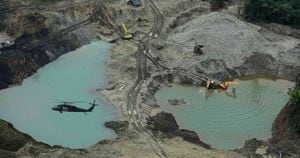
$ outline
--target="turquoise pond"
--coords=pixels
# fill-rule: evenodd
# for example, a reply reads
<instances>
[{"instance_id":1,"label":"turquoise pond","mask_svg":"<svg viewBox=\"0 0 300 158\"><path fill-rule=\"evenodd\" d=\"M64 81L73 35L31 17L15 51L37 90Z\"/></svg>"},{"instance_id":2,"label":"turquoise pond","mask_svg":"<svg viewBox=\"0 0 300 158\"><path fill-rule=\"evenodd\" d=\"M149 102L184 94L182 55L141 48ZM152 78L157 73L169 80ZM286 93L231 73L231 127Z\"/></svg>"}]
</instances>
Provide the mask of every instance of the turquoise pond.
<instances>
[{"instance_id":1,"label":"turquoise pond","mask_svg":"<svg viewBox=\"0 0 300 158\"><path fill-rule=\"evenodd\" d=\"M271 130L273 122L276 116L288 101L287 91L289 87L293 87L293 83L283 80L274 80L259 78L248 80L236 79L241 84L236 87L236 98L232 94L232 90L228 89L227 93L215 91L206 96L206 90L198 87L173 84L172 87L164 88L156 94L156 96L158 103L164 111L173 113L180 127L196 131L199 135L201 140L211 145L212 147L220 149L233 149L242 147L245 140L252 138L267 139L272 136ZM170 99L181 99L182 97L188 104L174 106L169 104L167 100Z\"/></svg>"},{"instance_id":2,"label":"turquoise pond","mask_svg":"<svg viewBox=\"0 0 300 158\"><path fill-rule=\"evenodd\" d=\"M64 55L53 62L48 64L42 68L35 74L29 78L25 79L21 85L13 87L0 91L0 118L10 122L19 130L28 134L38 141L42 141L51 145L60 145L73 148L78 148L87 147L96 143L101 140L114 138L117 135L111 130L104 127L104 122L116 119L116 115L112 106L105 102L102 96L96 90L99 88L104 87L107 81L105 74L106 62L109 58L112 45L101 41L97 41ZM55 105L57 100L70 101L89 101L75 105L83 108L89 108L88 102L92 102L95 99L100 106L95 107L94 111L86 115L83 113L60 113L50 109Z\"/></svg>"}]
</instances>

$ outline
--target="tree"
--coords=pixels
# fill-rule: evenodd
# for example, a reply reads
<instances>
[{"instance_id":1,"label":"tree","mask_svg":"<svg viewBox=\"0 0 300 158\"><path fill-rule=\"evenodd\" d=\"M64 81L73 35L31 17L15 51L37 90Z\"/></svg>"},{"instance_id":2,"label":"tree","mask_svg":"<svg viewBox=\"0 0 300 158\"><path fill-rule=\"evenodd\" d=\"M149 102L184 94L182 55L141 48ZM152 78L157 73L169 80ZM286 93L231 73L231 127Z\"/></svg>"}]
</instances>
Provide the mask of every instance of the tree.
<instances>
[{"instance_id":1,"label":"tree","mask_svg":"<svg viewBox=\"0 0 300 158\"><path fill-rule=\"evenodd\" d=\"M291 91L289 95L290 95L290 100L293 105L297 106L297 110L298 108L300 111L300 74L298 74L295 81L296 82L295 84L295 88Z\"/></svg>"},{"instance_id":2,"label":"tree","mask_svg":"<svg viewBox=\"0 0 300 158\"><path fill-rule=\"evenodd\" d=\"M245 16L246 20L250 21L263 22L268 22L266 23L273 22L288 25L289 25L295 28L299 28L300 30L300 1L298 0L246 0L245 7Z\"/></svg>"},{"instance_id":3,"label":"tree","mask_svg":"<svg viewBox=\"0 0 300 158\"><path fill-rule=\"evenodd\" d=\"M211 6L211 10L214 11L216 11L225 7L225 0L211 0L210 2Z\"/></svg>"},{"instance_id":4,"label":"tree","mask_svg":"<svg viewBox=\"0 0 300 158\"><path fill-rule=\"evenodd\" d=\"M296 89L300 89L300 73L299 73L296 78L295 81L295 87Z\"/></svg>"},{"instance_id":5,"label":"tree","mask_svg":"<svg viewBox=\"0 0 300 158\"><path fill-rule=\"evenodd\" d=\"M292 103L295 105L299 106L300 109L300 90L295 88L290 92L290 98Z\"/></svg>"},{"instance_id":6,"label":"tree","mask_svg":"<svg viewBox=\"0 0 300 158\"><path fill-rule=\"evenodd\" d=\"M294 128L296 133L300 135L300 120L297 120L297 121Z\"/></svg>"},{"instance_id":7,"label":"tree","mask_svg":"<svg viewBox=\"0 0 300 158\"><path fill-rule=\"evenodd\" d=\"M5 21L5 16L1 15L0 16L0 32L4 30L6 28Z\"/></svg>"},{"instance_id":8,"label":"tree","mask_svg":"<svg viewBox=\"0 0 300 158\"><path fill-rule=\"evenodd\" d=\"M290 97L290 101L292 105L296 107L295 110L296 110L294 114L298 115L299 116L295 118L299 118L300 110L300 74L298 74L295 81L296 83L295 88L289 93ZM293 127L295 132L300 136L300 119L295 119L294 122L294 127Z\"/></svg>"}]
</instances>

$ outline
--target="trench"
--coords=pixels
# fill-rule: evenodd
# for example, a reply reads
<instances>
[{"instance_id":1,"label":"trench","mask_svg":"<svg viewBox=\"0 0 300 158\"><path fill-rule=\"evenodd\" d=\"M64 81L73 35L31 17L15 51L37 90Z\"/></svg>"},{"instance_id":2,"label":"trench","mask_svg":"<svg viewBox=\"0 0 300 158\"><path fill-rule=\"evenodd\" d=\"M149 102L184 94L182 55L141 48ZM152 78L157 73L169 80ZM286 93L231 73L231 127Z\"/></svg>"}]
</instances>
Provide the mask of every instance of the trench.
<instances>
[{"instance_id":1,"label":"trench","mask_svg":"<svg viewBox=\"0 0 300 158\"><path fill-rule=\"evenodd\" d=\"M104 101L104 99L96 89L104 87L107 81L105 74L106 62L109 58L112 45L101 41L95 41L76 50L63 55L53 62L48 64L40 69L32 76L24 80L22 84L0 91L0 118L10 122L19 130L30 135L35 139L51 145L59 145L72 148L81 148L91 146L101 140L115 138L115 133L111 130L104 127L104 122L116 119L113 107ZM86 114L82 113L72 113L65 112L61 113L51 110L52 107L58 104L57 101L85 101L80 103L74 103L78 107L87 109L91 106L88 104L94 100L99 104L92 112Z\"/></svg>"},{"instance_id":2,"label":"trench","mask_svg":"<svg viewBox=\"0 0 300 158\"><path fill-rule=\"evenodd\" d=\"M232 91L233 87L231 87L226 91L221 91L215 90L208 93L205 88L201 88L194 86L174 84L170 87L166 87L157 92L155 96L162 110L174 114L175 117L180 127L197 132L201 140L209 144L214 148L227 150L241 148L246 140L253 138L265 140L272 137L272 124L280 110L284 107L288 100L287 92L289 88L293 87L293 83L285 80L269 78L248 77L236 79L240 84L234 87L236 90L234 95ZM180 105L171 105L167 99L182 99L187 103Z\"/></svg>"}]
</instances>

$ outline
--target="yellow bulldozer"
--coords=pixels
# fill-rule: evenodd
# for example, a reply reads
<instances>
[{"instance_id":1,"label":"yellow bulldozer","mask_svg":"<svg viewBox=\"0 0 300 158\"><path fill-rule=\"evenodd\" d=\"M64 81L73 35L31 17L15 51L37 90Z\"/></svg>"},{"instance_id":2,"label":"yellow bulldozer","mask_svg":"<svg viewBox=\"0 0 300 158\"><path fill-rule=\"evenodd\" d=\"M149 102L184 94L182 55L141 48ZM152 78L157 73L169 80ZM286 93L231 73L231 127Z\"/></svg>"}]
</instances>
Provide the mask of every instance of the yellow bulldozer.
<instances>
[{"instance_id":1,"label":"yellow bulldozer","mask_svg":"<svg viewBox=\"0 0 300 158\"><path fill-rule=\"evenodd\" d=\"M130 34L126 27L124 23L121 24L121 25L123 33L123 39L128 39L126 40L130 39L134 38L133 37L131 33Z\"/></svg>"}]
</instances>

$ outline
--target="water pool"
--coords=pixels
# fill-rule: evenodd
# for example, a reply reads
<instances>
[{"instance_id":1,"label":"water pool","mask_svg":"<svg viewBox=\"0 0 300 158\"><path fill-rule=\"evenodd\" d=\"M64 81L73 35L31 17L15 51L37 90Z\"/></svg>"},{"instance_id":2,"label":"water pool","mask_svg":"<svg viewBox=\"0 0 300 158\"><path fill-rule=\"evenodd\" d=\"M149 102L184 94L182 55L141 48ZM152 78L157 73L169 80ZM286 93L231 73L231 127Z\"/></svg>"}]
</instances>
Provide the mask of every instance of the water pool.
<instances>
[{"instance_id":1,"label":"water pool","mask_svg":"<svg viewBox=\"0 0 300 158\"><path fill-rule=\"evenodd\" d=\"M207 96L206 94L206 90L193 86L186 86L174 84L169 88L165 88L158 92L156 96L158 103L164 111L173 113L181 128L184 128L196 131L199 135L201 140L213 146L211 147L222 149L233 149L242 147L245 140L252 138L266 139L271 137L271 132L272 124L276 116L288 101L287 91L289 87L293 87L293 83L283 80L273 80L261 78L246 80L236 79L241 84L235 87L236 89L236 97L231 95L231 90L228 90L228 94L221 92L214 91L214 93ZM188 103L184 105L173 106L168 103L167 99L180 99L182 98Z\"/></svg>"},{"instance_id":2,"label":"water pool","mask_svg":"<svg viewBox=\"0 0 300 158\"><path fill-rule=\"evenodd\" d=\"M29 78L24 80L20 86L16 86L0 91L0 118L4 119L12 123L17 129L30 135L38 141L42 141L51 145L60 145L73 148L80 148L92 145L103 139L115 138L115 135L113 131L104 127L104 122L115 119L114 110L111 105L105 102L101 96L96 90L105 85L106 81L105 72L106 62L109 58L112 45L101 41L97 41L92 43L60 57L53 62L48 64L42 68L35 74ZM57 100L70 101L89 101L75 105L84 108L89 108L88 102L92 102L95 99L100 106L95 107L94 111L86 115L83 113L61 113L51 110Z\"/></svg>"}]
</instances>

